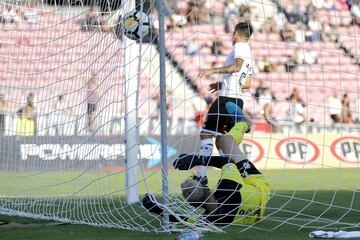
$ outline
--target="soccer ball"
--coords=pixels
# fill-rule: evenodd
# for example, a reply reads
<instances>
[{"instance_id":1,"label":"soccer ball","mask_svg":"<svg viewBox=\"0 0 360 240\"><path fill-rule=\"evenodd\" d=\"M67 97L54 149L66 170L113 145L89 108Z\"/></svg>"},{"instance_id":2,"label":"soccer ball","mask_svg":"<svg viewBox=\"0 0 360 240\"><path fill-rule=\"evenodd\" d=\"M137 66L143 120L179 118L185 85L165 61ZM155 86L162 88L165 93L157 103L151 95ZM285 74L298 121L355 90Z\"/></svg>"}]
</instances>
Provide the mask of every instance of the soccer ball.
<instances>
[{"instance_id":1,"label":"soccer ball","mask_svg":"<svg viewBox=\"0 0 360 240\"><path fill-rule=\"evenodd\" d=\"M138 40L146 36L150 31L150 21L148 15L141 11L134 10L134 11L129 12L124 15L122 24L122 28L124 35L130 39L134 40Z\"/></svg>"}]
</instances>

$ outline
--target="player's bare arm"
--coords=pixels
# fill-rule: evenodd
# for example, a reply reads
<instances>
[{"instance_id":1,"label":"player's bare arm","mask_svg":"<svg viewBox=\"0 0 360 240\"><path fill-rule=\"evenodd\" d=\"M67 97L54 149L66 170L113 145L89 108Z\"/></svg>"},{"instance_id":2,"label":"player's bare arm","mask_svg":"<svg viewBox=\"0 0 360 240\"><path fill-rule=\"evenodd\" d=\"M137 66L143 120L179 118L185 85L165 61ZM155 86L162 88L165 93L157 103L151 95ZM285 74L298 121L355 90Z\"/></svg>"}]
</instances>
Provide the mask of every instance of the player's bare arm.
<instances>
[{"instance_id":1,"label":"player's bare arm","mask_svg":"<svg viewBox=\"0 0 360 240\"><path fill-rule=\"evenodd\" d=\"M250 76L248 76L246 81L242 87L242 89L247 90L251 87L253 77L252 76L251 74Z\"/></svg>"},{"instance_id":2,"label":"player's bare arm","mask_svg":"<svg viewBox=\"0 0 360 240\"><path fill-rule=\"evenodd\" d=\"M200 76L208 76L215 73L220 74L229 74L240 71L244 60L240 58L236 58L233 64L226 66L222 67L218 67L214 68L204 69L200 71Z\"/></svg>"}]
</instances>

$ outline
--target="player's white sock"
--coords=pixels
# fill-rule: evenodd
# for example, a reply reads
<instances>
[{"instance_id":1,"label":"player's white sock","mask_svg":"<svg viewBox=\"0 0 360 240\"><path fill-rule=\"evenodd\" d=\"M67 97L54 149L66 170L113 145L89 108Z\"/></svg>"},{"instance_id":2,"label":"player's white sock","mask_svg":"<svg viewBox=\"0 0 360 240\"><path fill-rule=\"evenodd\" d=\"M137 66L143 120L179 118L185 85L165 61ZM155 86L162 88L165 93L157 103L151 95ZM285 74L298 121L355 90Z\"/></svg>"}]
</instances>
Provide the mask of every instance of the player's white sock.
<instances>
[{"instance_id":1,"label":"player's white sock","mask_svg":"<svg viewBox=\"0 0 360 240\"><path fill-rule=\"evenodd\" d=\"M213 149L213 141L210 137L210 139L205 139L201 140L200 153L200 157L202 156L206 157L210 157L212 153ZM198 177L202 177L206 176L207 168L207 166L199 166L197 174Z\"/></svg>"}]
</instances>

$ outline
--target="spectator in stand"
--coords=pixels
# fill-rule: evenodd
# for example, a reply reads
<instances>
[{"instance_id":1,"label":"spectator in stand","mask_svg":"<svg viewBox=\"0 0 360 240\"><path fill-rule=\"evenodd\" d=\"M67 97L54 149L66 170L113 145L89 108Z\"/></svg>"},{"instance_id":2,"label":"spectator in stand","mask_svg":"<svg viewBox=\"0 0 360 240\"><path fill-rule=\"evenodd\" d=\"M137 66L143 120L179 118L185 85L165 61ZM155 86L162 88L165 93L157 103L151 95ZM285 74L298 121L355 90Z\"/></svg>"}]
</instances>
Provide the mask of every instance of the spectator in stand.
<instances>
[{"instance_id":1,"label":"spectator in stand","mask_svg":"<svg viewBox=\"0 0 360 240\"><path fill-rule=\"evenodd\" d=\"M258 101L260 106L260 112L262 116L264 113L263 111L266 104L270 103L270 105L273 101L273 94L270 90L269 88L265 88L263 92L260 96Z\"/></svg>"},{"instance_id":2,"label":"spectator in stand","mask_svg":"<svg viewBox=\"0 0 360 240\"><path fill-rule=\"evenodd\" d=\"M0 135L4 135L5 131L5 120L6 112L8 109L8 104L6 103L4 94L1 93L0 96Z\"/></svg>"},{"instance_id":3,"label":"spectator in stand","mask_svg":"<svg viewBox=\"0 0 360 240\"><path fill-rule=\"evenodd\" d=\"M342 103L340 99L338 98L338 94L335 90L328 98L328 105L330 117L332 119L333 123L340 123L341 121L342 107Z\"/></svg>"},{"instance_id":4,"label":"spectator in stand","mask_svg":"<svg viewBox=\"0 0 360 240\"><path fill-rule=\"evenodd\" d=\"M29 7L25 9L24 14L24 19L28 24L30 28L32 25L37 23L37 18L38 14L35 10L34 12L32 5L29 5Z\"/></svg>"},{"instance_id":5,"label":"spectator in stand","mask_svg":"<svg viewBox=\"0 0 360 240\"><path fill-rule=\"evenodd\" d=\"M187 16L187 22L190 24L200 24L204 22L208 13L207 14L205 10L204 12L205 1L203 0L197 0L193 1L189 1L188 4L188 12L186 16Z\"/></svg>"},{"instance_id":6,"label":"spectator in stand","mask_svg":"<svg viewBox=\"0 0 360 240\"><path fill-rule=\"evenodd\" d=\"M159 33L159 26L158 13L156 8L152 8L151 11L151 12L149 16L152 32L156 35L160 34ZM165 31L168 31L169 29L167 25L165 23ZM121 31L123 30L121 29L120 29Z\"/></svg>"},{"instance_id":7,"label":"spectator in stand","mask_svg":"<svg viewBox=\"0 0 360 240\"><path fill-rule=\"evenodd\" d=\"M297 65L297 60L295 55L293 54L288 54L287 57L286 61L284 63L285 71L291 73L295 72Z\"/></svg>"},{"instance_id":8,"label":"spectator in stand","mask_svg":"<svg viewBox=\"0 0 360 240\"><path fill-rule=\"evenodd\" d=\"M280 31L280 35L282 40L286 42L291 42L295 40L295 33L290 29L289 24L285 24L283 28Z\"/></svg>"},{"instance_id":9,"label":"spectator in stand","mask_svg":"<svg viewBox=\"0 0 360 240\"><path fill-rule=\"evenodd\" d=\"M295 56L297 64L316 64L317 62L317 56L316 52L310 52L306 49L297 48L295 52Z\"/></svg>"},{"instance_id":10,"label":"spectator in stand","mask_svg":"<svg viewBox=\"0 0 360 240\"><path fill-rule=\"evenodd\" d=\"M300 21L300 17L302 14L300 11L300 4L298 3L294 4L296 5L291 6L290 10L286 12L285 13L287 17L289 23L294 24L299 21Z\"/></svg>"},{"instance_id":11,"label":"spectator in stand","mask_svg":"<svg viewBox=\"0 0 360 240\"><path fill-rule=\"evenodd\" d=\"M280 29L284 28L285 24L287 23L287 19L285 13L281 10L283 9L278 9L278 10L277 14L273 16L273 25L275 25L277 29L277 33L281 32L280 31Z\"/></svg>"},{"instance_id":12,"label":"spectator in stand","mask_svg":"<svg viewBox=\"0 0 360 240\"><path fill-rule=\"evenodd\" d=\"M5 8L2 12L2 23L4 24L9 23L13 23L13 19L15 14L15 12L12 7L9 7Z\"/></svg>"},{"instance_id":13,"label":"spectator in stand","mask_svg":"<svg viewBox=\"0 0 360 240\"><path fill-rule=\"evenodd\" d=\"M336 41L338 37L336 28L327 23L323 23L322 26L321 37L322 41L328 41L326 42L332 41L332 42Z\"/></svg>"},{"instance_id":14,"label":"spectator in stand","mask_svg":"<svg viewBox=\"0 0 360 240\"><path fill-rule=\"evenodd\" d=\"M281 126L277 119L274 117L273 116L272 105L273 107L273 102L269 102L271 103L266 103L264 107L263 108L263 114L265 121L269 123L271 127L271 131L275 133L277 133L281 132Z\"/></svg>"},{"instance_id":15,"label":"spectator in stand","mask_svg":"<svg viewBox=\"0 0 360 240\"><path fill-rule=\"evenodd\" d=\"M292 96L290 99L291 106L290 111L290 119L294 124L298 132L301 132L300 126L305 122L307 121L307 118L304 112L304 109L301 103L300 104L296 96Z\"/></svg>"},{"instance_id":16,"label":"spectator in stand","mask_svg":"<svg viewBox=\"0 0 360 240\"><path fill-rule=\"evenodd\" d=\"M307 64L317 64L318 60L317 54L316 51L312 51L310 52L307 50L305 50L304 55L304 63Z\"/></svg>"},{"instance_id":17,"label":"spectator in stand","mask_svg":"<svg viewBox=\"0 0 360 240\"><path fill-rule=\"evenodd\" d=\"M273 64L268 57L269 56L264 55L263 56L259 58L256 62L256 66L259 71L260 72L264 72L268 73L272 72L276 72L277 70L276 64Z\"/></svg>"},{"instance_id":18,"label":"spectator in stand","mask_svg":"<svg viewBox=\"0 0 360 240\"><path fill-rule=\"evenodd\" d=\"M239 13L240 21L245 21L250 20L251 10L251 6L248 4L242 3L239 8Z\"/></svg>"},{"instance_id":19,"label":"spectator in stand","mask_svg":"<svg viewBox=\"0 0 360 240\"><path fill-rule=\"evenodd\" d=\"M342 122L345 123L353 123L352 116L350 108L350 100L347 94L344 94L342 100Z\"/></svg>"},{"instance_id":20,"label":"spectator in stand","mask_svg":"<svg viewBox=\"0 0 360 240\"><path fill-rule=\"evenodd\" d=\"M255 93L254 96L257 102L259 102L259 98L262 94L263 96L263 93L267 87L265 85L265 81L262 79L260 79L258 84L255 89Z\"/></svg>"},{"instance_id":21,"label":"spectator in stand","mask_svg":"<svg viewBox=\"0 0 360 240\"><path fill-rule=\"evenodd\" d=\"M354 5L356 4L358 0L346 0L346 2L348 6L349 9Z\"/></svg>"},{"instance_id":22,"label":"spectator in stand","mask_svg":"<svg viewBox=\"0 0 360 240\"><path fill-rule=\"evenodd\" d=\"M305 42L306 38L306 33L307 29L306 25L303 24L299 22L298 24L297 22L297 26L295 32L295 37L294 37L296 42L302 44Z\"/></svg>"},{"instance_id":23,"label":"spectator in stand","mask_svg":"<svg viewBox=\"0 0 360 240\"><path fill-rule=\"evenodd\" d=\"M309 21L310 15L314 14L318 12L318 10L310 1L309 3L306 7L305 14L304 12L303 18L301 22L305 25L307 25Z\"/></svg>"},{"instance_id":24,"label":"spectator in stand","mask_svg":"<svg viewBox=\"0 0 360 240\"><path fill-rule=\"evenodd\" d=\"M254 107L252 105L253 96L252 95L249 91L250 90L243 90L240 97L243 101L243 110L242 110L244 114L250 121L256 117L255 115L256 115L254 111L253 112Z\"/></svg>"},{"instance_id":25,"label":"spectator in stand","mask_svg":"<svg viewBox=\"0 0 360 240\"><path fill-rule=\"evenodd\" d=\"M64 99L64 96L61 94L59 94L57 99L54 105L54 111L59 112L66 113L70 113L71 111L71 107L70 109L67 103Z\"/></svg>"},{"instance_id":26,"label":"spectator in stand","mask_svg":"<svg viewBox=\"0 0 360 240\"><path fill-rule=\"evenodd\" d=\"M93 4L83 20L81 22L83 32L84 31L90 31L92 30L94 26L98 26L101 25L100 18L101 15L100 12L99 12L96 4Z\"/></svg>"},{"instance_id":27,"label":"spectator in stand","mask_svg":"<svg viewBox=\"0 0 360 240\"><path fill-rule=\"evenodd\" d=\"M169 29L171 29L171 31L180 31L183 26L187 24L187 20L185 16L180 15L176 14L172 14L170 17L170 24L168 28Z\"/></svg>"},{"instance_id":28,"label":"spectator in stand","mask_svg":"<svg viewBox=\"0 0 360 240\"><path fill-rule=\"evenodd\" d=\"M187 54L193 56L199 54L202 47L202 45L200 44L198 39L194 36L195 37L192 37L187 40L186 51Z\"/></svg>"},{"instance_id":29,"label":"spectator in stand","mask_svg":"<svg viewBox=\"0 0 360 240\"><path fill-rule=\"evenodd\" d=\"M158 90L154 95L152 98L156 103L157 107L157 116L160 117L161 103L160 101L161 95L159 88ZM168 111L170 110L172 105L171 106L172 101L171 100L171 96L173 95L171 90L166 90L166 94L167 98L165 109L166 107L166 111Z\"/></svg>"},{"instance_id":30,"label":"spectator in stand","mask_svg":"<svg viewBox=\"0 0 360 240\"><path fill-rule=\"evenodd\" d=\"M57 115L54 115L54 119L53 119L58 135L64 135L66 134L65 130L66 131L65 125L68 121L68 114L72 113L71 112L71 107L70 109L67 103L64 99L64 95L60 94L57 99L53 107L53 112Z\"/></svg>"},{"instance_id":31,"label":"spectator in stand","mask_svg":"<svg viewBox=\"0 0 360 240\"><path fill-rule=\"evenodd\" d=\"M279 33L279 29L277 24L274 22L273 18L269 17L268 17L263 25L261 26L260 31L262 33L268 33L266 34L273 33Z\"/></svg>"},{"instance_id":32,"label":"spectator in stand","mask_svg":"<svg viewBox=\"0 0 360 240\"><path fill-rule=\"evenodd\" d=\"M356 0L355 5L354 3L351 7L351 12L354 18L354 23L357 23L355 24L360 25L360 4L359 0Z\"/></svg>"},{"instance_id":33,"label":"spectator in stand","mask_svg":"<svg viewBox=\"0 0 360 240\"><path fill-rule=\"evenodd\" d=\"M25 136L31 136L35 135L35 126L36 121L35 114L34 99L34 95L33 93L29 93L26 100L26 105L18 110L17 115L18 113L18 116L16 122L16 132L18 135Z\"/></svg>"},{"instance_id":34,"label":"spectator in stand","mask_svg":"<svg viewBox=\"0 0 360 240\"><path fill-rule=\"evenodd\" d=\"M323 8L326 10L331 11L335 10L335 4L334 0L325 0L323 4Z\"/></svg>"},{"instance_id":35,"label":"spectator in stand","mask_svg":"<svg viewBox=\"0 0 360 240\"><path fill-rule=\"evenodd\" d=\"M224 29L226 33L230 33L230 29L233 29L232 22L233 18L237 18L238 13L238 9L233 1L234 0L228 0L224 2Z\"/></svg>"},{"instance_id":36,"label":"spectator in stand","mask_svg":"<svg viewBox=\"0 0 360 240\"><path fill-rule=\"evenodd\" d=\"M205 117L209 107L205 99L205 92L204 90L200 90L197 96L194 97L191 103L192 105L193 110L195 114L195 122L197 123L197 127L200 128L201 128L203 124L205 119L203 118Z\"/></svg>"},{"instance_id":37,"label":"spectator in stand","mask_svg":"<svg viewBox=\"0 0 360 240\"><path fill-rule=\"evenodd\" d=\"M323 8L324 4L324 0L312 0L312 5L318 9L319 9Z\"/></svg>"},{"instance_id":38,"label":"spectator in stand","mask_svg":"<svg viewBox=\"0 0 360 240\"><path fill-rule=\"evenodd\" d=\"M213 0L205 0L203 12L204 16L205 19L207 14L208 16L209 14L210 20L209 18L209 22L213 22L214 18L214 11L213 4Z\"/></svg>"},{"instance_id":39,"label":"spectator in stand","mask_svg":"<svg viewBox=\"0 0 360 240\"><path fill-rule=\"evenodd\" d=\"M290 101L290 100L294 95L297 99L297 102L301 104L305 107L306 105L305 101L302 99L299 93L299 92L298 88L293 88L293 89L290 95L286 100Z\"/></svg>"},{"instance_id":40,"label":"spectator in stand","mask_svg":"<svg viewBox=\"0 0 360 240\"><path fill-rule=\"evenodd\" d=\"M320 41L321 39L321 24L318 20L315 14L311 15L308 24L308 28L311 33L310 38L309 37L308 41L313 42Z\"/></svg>"},{"instance_id":41,"label":"spectator in stand","mask_svg":"<svg viewBox=\"0 0 360 240\"><path fill-rule=\"evenodd\" d=\"M20 9L16 9L15 14L13 18L13 23L14 23L18 26L22 20L22 15L20 11Z\"/></svg>"},{"instance_id":42,"label":"spectator in stand","mask_svg":"<svg viewBox=\"0 0 360 240\"><path fill-rule=\"evenodd\" d=\"M214 55L223 55L225 50L222 42L218 36L215 36L213 39L211 47L211 53Z\"/></svg>"},{"instance_id":43,"label":"spectator in stand","mask_svg":"<svg viewBox=\"0 0 360 240\"><path fill-rule=\"evenodd\" d=\"M264 23L262 23L262 19L260 19L260 15L259 14L255 13L253 18L252 21L252 25L254 32L259 32Z\"/></svg>"},{"instance_id":44,"label":"spectator in stand","mask_svg":"<svg viewBox=\"0 0 360 240\"><path fill-rule=\"evenodd\" d=\"M356 112L356 123L358 123L359 125L360 121L360 98L358 98L355 103L356 105L355 114Z\"/></svg>"},{"instance_id":45,"label":"spectator in stand","mask_svg":"<svg viewBox=\"0 0 360 240\"><path fill-rule=\"evenodd\" d=\"M97 90L98 86L97 75L94 73L92 73L92 75L88 82L86 84L86 88L87 94L86 98L87 102L87 114L88 120L87 125L88 123L88 129L91 131L93 131L94 123L93 125L94 117L97 107L98 97Z\"/></svg>"}]
</instances>

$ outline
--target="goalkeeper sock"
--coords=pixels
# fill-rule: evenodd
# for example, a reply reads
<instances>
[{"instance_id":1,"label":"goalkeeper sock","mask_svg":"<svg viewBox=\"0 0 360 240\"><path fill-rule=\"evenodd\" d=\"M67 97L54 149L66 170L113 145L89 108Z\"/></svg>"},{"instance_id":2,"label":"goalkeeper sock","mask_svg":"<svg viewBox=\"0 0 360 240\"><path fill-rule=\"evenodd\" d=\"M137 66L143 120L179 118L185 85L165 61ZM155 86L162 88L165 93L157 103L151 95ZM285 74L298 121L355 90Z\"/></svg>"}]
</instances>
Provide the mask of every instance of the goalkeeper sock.
<instances>
[{"instance_id":1,"label":"goalkeeper sock","mask_svg":"<svg viewBox=\"0 0 360 240\"><path fill-rule=\"evenodd\" d=\"M199 158L205 158L203 159L210 157L212 153L213 149L213 142L212 138L207 138L209 139L202 139L201 142L200 150L199 154ZM206 175L207 170L207 166L200 166L197 172L197 176L200 177L205 177Z\"/></svg>"}]
</instances>

